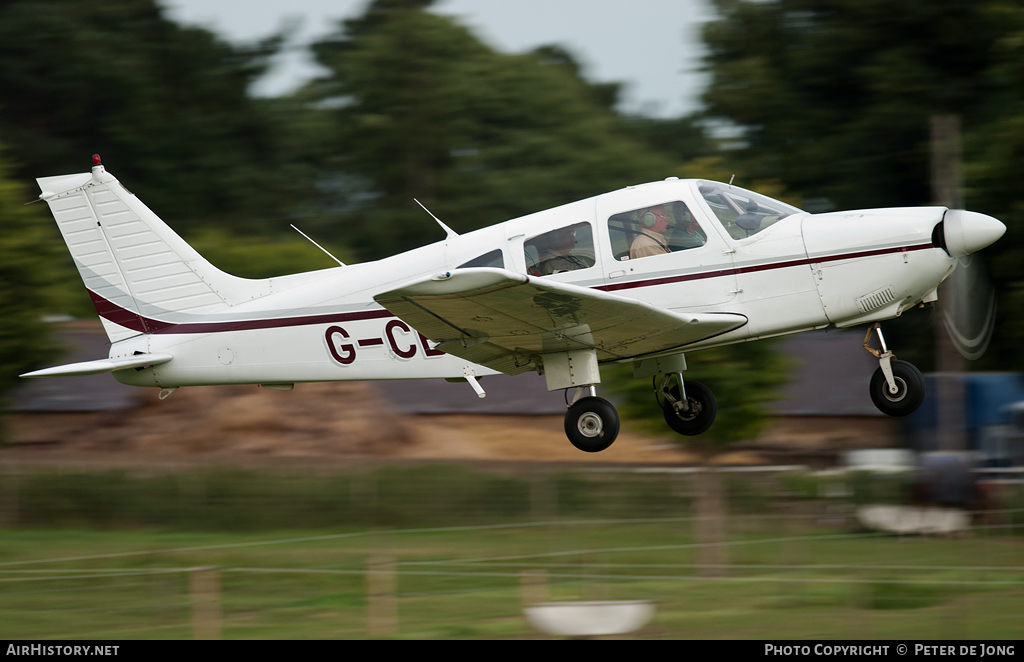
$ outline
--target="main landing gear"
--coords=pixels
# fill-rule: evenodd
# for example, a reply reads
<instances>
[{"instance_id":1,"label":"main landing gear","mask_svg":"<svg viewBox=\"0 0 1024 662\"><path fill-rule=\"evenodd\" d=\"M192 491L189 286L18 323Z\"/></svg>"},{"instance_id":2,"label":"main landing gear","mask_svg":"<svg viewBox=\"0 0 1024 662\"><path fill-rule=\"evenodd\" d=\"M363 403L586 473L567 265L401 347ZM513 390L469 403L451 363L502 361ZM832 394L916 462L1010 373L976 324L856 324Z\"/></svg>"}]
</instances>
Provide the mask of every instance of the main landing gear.
<instances>
[{"instance_id":1,"label":"main landing gear","mask_svg":"<svg viewBox=\"0 0 1024 662\"><path fill-rule=\"evenodd\" d=\"M573 446L582 451L591 453L603 451L613 443L619 431L620 421L614 406L606 400L595 396L595 386L577 387L575 397L566 414L564 427L566 434Z\"/></svg>"},{"instance_id":2,"label":"main landing gear","mask_svg":"<svg viewBox=\"0 0 1024 662\"><path fill-rule=\"evenodd\" d=\"M714 422L717 412L717 402L711 390L702 383L694 381L684 382L681 373L662 375L661 385L655 389L657 399L662 409L665 421L674 432L686 436L696 436L706 431ZM679 384L672 385L672 379L675 375Z\"/></svg>"},{"instance_id":3,"label":"main landing gear","mask_svg":"<svg viewBox=\"0 0 1024 662\"><path fill-rule=\"evenodd\" d=\"M717 412L717 401L710 389L700 382L683 380L682 373L685 368L685 361L682 354L634 362L634 378L651 376L658 405L661 409L666 422L676 433L687 436L696 436L708 430L715 420ZM590 453L603 451L613 443L619 431L619 417L613 405L606 400L596 397L595 386L577 386L573 401L568 407L565 418L565 432L570 441L577 449Z\"/></svg>"},{"instance_id":4,"label":"main landing gear","mask_svg":"<svg viewBox=\"0 0 1024 662\"><path fill-rule=\"evenodd\" d=\"M597 396L593 383L599 381L596 356L569 354L563 358L553 354L546 357L544 368L549 390L576 386L575 395L566 412L564 430L571 443L579 450L590 453L603 451L613 443L619 431L620 424L618 415L612 403ZM714 422L717 412L717 405L714 395L705 385L694 381L684 382L682 372L687 368L682 354L633 361L633 378L652 377L658 406L670 428L681 435L694 436L705 432Z\"/></svg>"},{"instance_id":5,"label":"main landing gear","mask_svg":"<svg viewBox=\"0 0 1024 662\"><path fill-rule=\"evenodd\" d=\"M869 389L872 401L881 412L889 416L900 417L909 415L916 411L923 401L925 394L925 381L920 371L910 362L896 360L895 356L887 347L879 325L877 322L867 329L864 341L864 348L879 359L879 366L872 376ZM877 350L869 345L873 330L877 333L882 350Z\"/></svg>"}]
</instances>

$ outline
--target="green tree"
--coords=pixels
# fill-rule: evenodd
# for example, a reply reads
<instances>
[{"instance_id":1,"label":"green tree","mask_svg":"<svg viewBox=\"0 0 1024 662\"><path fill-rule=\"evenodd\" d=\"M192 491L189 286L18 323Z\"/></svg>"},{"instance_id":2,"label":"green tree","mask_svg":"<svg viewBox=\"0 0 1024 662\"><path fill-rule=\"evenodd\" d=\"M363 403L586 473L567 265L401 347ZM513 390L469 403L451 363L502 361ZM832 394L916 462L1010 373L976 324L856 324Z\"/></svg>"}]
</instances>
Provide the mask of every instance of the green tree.
<instances>
[{"instance_id":1,"label":"green tree","mask_svg":"<svg viewBox=\"0 0 1024 662\"><path fill-rule=\"evenodd\" d=\"M1024 370L1024 360L1019 349L1024 343L1024 194L1020 186L1021 171L1024 167L1024 9L1018 2L990 1L986 6L992 21L1000 26L1000 36L991 44L992 63L980 76L986 88L992 90L985 102L986 121L971 128L965 138L965 196L968 208L993 215L1006 223L1008 232L998 243L984 251L999 295L999 310L996 329L990 350L978 364L982 368L1000 370Z\"/></svg>"},{"instance_id":2,"label":"green tree","mask_svg":"<svg viewBox=\"0 0 1024 662\"><path fill-rule=\"evenodd\" d=\"M810 211L930 204L929 119L938 114L959 114L964 128L966 207L994 215L1008 224L1008 235L982 254L991 263L1000 300L999 320L989 353L971 368L1024 369L1024 358L1018 350L1024 336L1024 205L1018 181L1024 155L1024 66L1024 7L1011 0L911 0L901 3L849 0L714 0L720 18L706 25L704 38L709 50L706 63L713 79L704 97L710 119L737 127L741 136L729 158L756 177L775 177L804 198ZM916 312L886 323L886 332L896 352L927 370L933 366L933 316Z\"/></svg>"},{"instance_id":3,"label":"green tree","mask_svg":"<svg viewBox=\"0 0 1024 662\"><path fill-rule=\"evenodd\" d=\"M970 127L983 115L991 87L981 74L993 63L991 45L1001 28L985 2L958 0L911 0L897 3L874 0L713 0L720 18L705 26L706 64L713 78L704 96L709 117L737 126L743 134L736 157L747 163L746 172L777 177L806 196L826 198L839 208L853 208L920 205L930 202L928 143L930 115L958 113Z\"/></svg>"},{"instance_id":4,"label":"green tree","mask_svg":"<svg viewBox=\"0 0 1024 662\"><path fill-rule=\"evenodd\" d=\"M626 129L632 137L644 143L647 148L668 158L675 162L686 162L691 166L699 166L701 157L722 159L720 155L716 155L714 141L710 139L699 114L675 118L658 118L635 116L627 118ZM712 178L709 174L698 172L697 177Z\"/></svg>"},{"instance_id":5,"label":"green tree","mask_svg":"<svg viewBox=\"0 0 1024 662\"><path fill-rule=\"evenodd\" d=\"M54 358L59 349L51 333L51 325L43 321L43 316L52 311L55 303L54 284L56 278L71 275L59 267L64 263L55 254L55 246L62 248L56 228L37 206L26 206L25 202L32 199L31 195L9 177L10 168L0 155L0 308L4 320L0 327L0 398L19 381L18 375Z\"/></svg>"},{"instance_id":6,"label":"green tree","mask_svg":"<svg viewBox=\"0 0 1024 662\"><path fill-rule=\"evenodd\" d=\"M581 76L579 65L562 49L548 46L526 54L511 55L495 52L452 19L423 10L432 3L424 0L378 0L359 18L344 22L339 31L313 47L318 60L331 74L313 84L300 95L323 112L305 126L317 144L329 146L321 168L363 197L362 210L345 215L339 232L354 243L361 256L373 259L442 238L442 232L412 200L418 198L458 232L474 229L626 185L662 178L671 173L672 162L629 136L624 120L613 111L616 86L590 84Z\"/></svg>"},{"instance_id":7,"label":"green tree","mask_svg":"<svg viewBox=\"0 0 1024 662\"><path fill-rule=\"evenodd\" d=\"M777 351L772 341L764 340L687 353L688 367L683 379L705 383L715 395L719 411L716 421L708 431L696 437L678 437L668 428L656 399L652 379L633 379L631 365L602 367L602 374L612 391L621 397L619 412L639 429L652 434L668 434L709 458L733 442L754 440L770 421L770 404L779 400L779 388L788 381L789 359Z\"/></svg>"},{"instance_id":8,"label":"green tree","mask_svg":"<svg viewBox=\"0 0 1024 662\"><path fill-rule=\"evenodd\" d=\"M5 0L0 5L0 132L19 164L15 177L27 182L36 177L82 171L91 166L90 154L100 153L108 167L161 216L170 219L214 219L225 222L276 215L288 206L288 200L302 198L302 178L295 177L280 163L276 129L262 105L248 97L248 87L264 70L279 44L278 38L248 47L230 46L203 29L183 27L166 18L156 0Z\"/></svg>"}]
</instances>

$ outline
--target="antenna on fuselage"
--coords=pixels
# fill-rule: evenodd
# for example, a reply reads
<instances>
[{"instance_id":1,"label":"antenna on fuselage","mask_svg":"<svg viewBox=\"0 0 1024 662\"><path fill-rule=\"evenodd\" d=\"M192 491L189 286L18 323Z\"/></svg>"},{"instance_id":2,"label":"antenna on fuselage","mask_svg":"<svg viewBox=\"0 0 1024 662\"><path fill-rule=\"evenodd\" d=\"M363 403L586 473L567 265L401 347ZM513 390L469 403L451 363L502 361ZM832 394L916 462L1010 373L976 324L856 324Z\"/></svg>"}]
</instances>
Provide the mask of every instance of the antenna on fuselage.
<instances>
[{"instance_id":1,"label":"antenna on fuselage","mask_svg":"<svg viewBox=\"0 0 1024 662\"><path fill-rule=\"evenodd\" d=\"M735 178L735 174L732 174L729 181L728 185L731 187L734 179Z\"/></svg>"},{"instance_id":2,"label":"antenna on fuselage","mask_svg":"<svg viewBox=\"0 0 1024 662\"><path fill-rule=\"evenodd\" d=\"M347 266L323 247L312 239L307 235L297 228L294 224L289 224L292 228L335 261L341 266Z\"/></svg>"},{"instance_id":3,"label":"antenna on fuselage","mask_svg":"<svg viewBox=\"0 0 1024 662\"><path fill-rule=\"evenodd\" d=\"M416 199L414 197L414 201L435 220L447 234L447 239L459 237L458 233L453 230L445 224L432 213L421 203Z\"/></svg>"}]
</instances>

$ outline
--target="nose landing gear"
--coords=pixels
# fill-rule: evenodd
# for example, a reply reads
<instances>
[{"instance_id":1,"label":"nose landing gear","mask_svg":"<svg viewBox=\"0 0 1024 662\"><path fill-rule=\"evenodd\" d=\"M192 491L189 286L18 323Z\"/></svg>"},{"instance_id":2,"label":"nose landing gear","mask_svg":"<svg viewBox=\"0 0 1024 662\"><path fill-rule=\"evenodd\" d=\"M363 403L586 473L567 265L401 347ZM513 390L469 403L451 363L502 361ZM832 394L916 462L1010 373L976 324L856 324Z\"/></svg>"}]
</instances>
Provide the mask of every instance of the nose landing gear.
<instances>
[{"instance_id":1,"label":"nose landing gear","mask_svg":"<svg viewBox=\"0 0 1024 662\"><path fill-rule=\"evenodd\" d=\"M879 325L877 322L867 329L863 347L879 360L879 365L872 377L869 388L872 401L881 412L889 416L900 417L909 415L916 411L923 401L925 394L925 381L920 371L910 362L896 360L895 356L887 347ZM873 330L877 333L882 350L877 350L869 345Z\"/></svg>"}]
</instances>

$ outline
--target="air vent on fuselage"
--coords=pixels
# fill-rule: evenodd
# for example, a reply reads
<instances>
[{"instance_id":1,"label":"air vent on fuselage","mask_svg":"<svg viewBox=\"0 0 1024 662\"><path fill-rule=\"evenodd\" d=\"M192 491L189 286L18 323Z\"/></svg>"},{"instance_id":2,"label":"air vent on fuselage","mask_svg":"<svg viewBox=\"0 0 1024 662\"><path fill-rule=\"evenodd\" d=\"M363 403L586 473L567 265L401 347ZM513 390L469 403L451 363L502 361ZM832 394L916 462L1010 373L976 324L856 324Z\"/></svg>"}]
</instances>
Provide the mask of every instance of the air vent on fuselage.
<instances>
[{"instance_id":1,"label":"air vent on fuselage","mask_svg":"<svg viewBox=\"0 0 1024 662\"><path fill-rule=\"evenodd\" d=\"M896 296L892 286L888 286L861 297L856 300L857 305L862 313L866 313L884 306L895 300Z\"/></svg>"}]
</instances>

